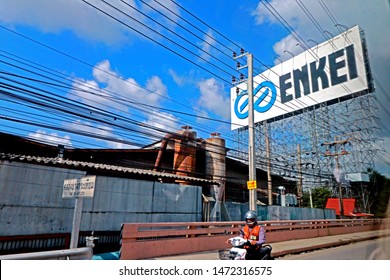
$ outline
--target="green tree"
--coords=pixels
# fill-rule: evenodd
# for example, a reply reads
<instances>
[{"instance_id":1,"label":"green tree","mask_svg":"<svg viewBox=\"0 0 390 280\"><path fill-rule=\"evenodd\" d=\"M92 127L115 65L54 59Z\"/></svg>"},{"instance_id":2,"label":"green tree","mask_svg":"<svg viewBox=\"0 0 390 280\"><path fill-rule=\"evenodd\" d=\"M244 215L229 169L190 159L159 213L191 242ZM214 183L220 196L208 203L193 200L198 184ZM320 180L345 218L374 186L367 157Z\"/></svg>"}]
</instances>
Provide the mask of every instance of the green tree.
<instances>
[{"instance_id":1,"label":"green tree","mask_svg":"<svg viewBox=\"0 0 390 280\"><path fill-rule=\"evenodd\" d=\"M311 192L312 192L312 198L313 208L325 208L326 204L327 198L331 197L332 192L331 191L328 187L323 186L321 187L313 188ZM310 207L310 193L306 190L303 194L303 206L306 207Z\"/></svg>"},{"instance_id":2,"label":"green tree","mask_svg":"<svg viewBox=\"0 0 390 280\"><path fill-rule=\"evenodd\" d=\"M370 190L369 194L370 200L370 211L375 217L380 218L385 217L388 206L390 195L390 179L382 175L378 172L372 169L369 169L370 183Z\"/></svg>"}]
</instances>

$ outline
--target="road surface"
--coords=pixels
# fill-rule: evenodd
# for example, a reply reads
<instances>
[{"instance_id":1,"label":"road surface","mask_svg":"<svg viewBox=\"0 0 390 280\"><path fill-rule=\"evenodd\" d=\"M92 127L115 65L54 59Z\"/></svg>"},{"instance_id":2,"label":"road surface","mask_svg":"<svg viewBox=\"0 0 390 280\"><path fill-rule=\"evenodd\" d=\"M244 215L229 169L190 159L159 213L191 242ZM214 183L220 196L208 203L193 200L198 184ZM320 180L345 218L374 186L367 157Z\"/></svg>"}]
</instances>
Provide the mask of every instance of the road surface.
<instances>
[{"instance_id":1,"label":"road surface","mask_svg":"<svg viewBox=\"0 0 390 280\"><path fill-rule=\"evenodd\" d=\"M326 249L319 250L300 254L296 255L287 255L283 257L277 258L277 260L390 260L390 237L389 237L372 240L358 242L342 246Z\"/></svg>"}]
</instances>

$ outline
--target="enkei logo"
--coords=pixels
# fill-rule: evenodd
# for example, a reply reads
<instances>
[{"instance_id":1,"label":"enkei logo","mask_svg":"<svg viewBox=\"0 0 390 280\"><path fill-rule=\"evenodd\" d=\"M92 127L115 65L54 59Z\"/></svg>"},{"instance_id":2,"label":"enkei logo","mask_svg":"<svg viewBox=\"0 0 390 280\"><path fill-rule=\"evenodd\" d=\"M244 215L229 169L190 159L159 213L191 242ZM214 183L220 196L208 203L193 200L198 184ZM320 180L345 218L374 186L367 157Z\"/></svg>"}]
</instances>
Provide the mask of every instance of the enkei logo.
<instances>
[{"instance_id":1,"label":"enkei logo","mask_svg":"<svg viewBox=\"0 0 390 280\"><path fill-rule=\"evenodd\" d=\"M258 112L261 113L267 112L274 104L276 100L277 94L275 85L269 81L262 81L253 91L253 95L255 99L257 94L262 88L266 88L264 92L255 100L254 99L253 109ZM234 111L236 116L240 119L246 119L248 116L248 99L247 90L243 90L237 98L234 105ZM263 102L267 96L271 95L268 102ZM242 102L240 102L242 98L247 98Z\"/></svg>"}]
</instances>

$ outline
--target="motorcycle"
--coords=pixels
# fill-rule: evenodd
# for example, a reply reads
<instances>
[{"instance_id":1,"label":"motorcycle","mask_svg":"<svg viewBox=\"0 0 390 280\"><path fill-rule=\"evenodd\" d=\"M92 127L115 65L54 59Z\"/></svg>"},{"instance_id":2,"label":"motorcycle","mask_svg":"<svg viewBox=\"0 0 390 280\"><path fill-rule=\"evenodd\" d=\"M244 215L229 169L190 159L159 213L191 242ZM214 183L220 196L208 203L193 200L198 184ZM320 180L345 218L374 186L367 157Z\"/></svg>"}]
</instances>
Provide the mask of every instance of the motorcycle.
<instances>
[{"instance_id":1,"label":"motorcycle","mask_svg":"<svg viewBox=\"0 0 390 280\"><path fill-rule=\"evenodd\" d=\"M223 250L219 251L219 258L222 260L245 260L249 259L262 260L272 260L274 259L271 254L272 250L272 246L268 244L263 244L259 252L255 254L251 253L248 254L248 250L245 247L251 243L248 240L239 236L228 239L228 242L232 245L232 249Z\"/></svg>"}]
</instances>

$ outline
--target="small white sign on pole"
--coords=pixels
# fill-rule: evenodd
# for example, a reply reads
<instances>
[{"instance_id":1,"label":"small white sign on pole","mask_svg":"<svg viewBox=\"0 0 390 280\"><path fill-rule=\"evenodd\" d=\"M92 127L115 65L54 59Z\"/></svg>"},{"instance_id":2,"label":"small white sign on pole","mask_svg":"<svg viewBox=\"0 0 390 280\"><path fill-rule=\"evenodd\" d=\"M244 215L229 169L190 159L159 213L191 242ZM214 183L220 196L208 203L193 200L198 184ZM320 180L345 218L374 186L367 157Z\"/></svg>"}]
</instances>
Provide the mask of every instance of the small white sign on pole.
<instances>
[{"instance_id":1,"label":"small white sign on pole","mask_svg":"<svg viewBox=\"0 0 390 280\"><path fill-rule=\"evenodd\" d=\"M83 177L79 179L68 179L64 180L63 191L62 198L76 198L73 218L71 238L70 245L70 249L77 248L78 245L79 233L81 221L83 202L83 197L93 197L94 195L96 176L86 176L88 177Z\"/></svg>"},{"instance_id":2,"label":"small white sign on pole","mask_svg":"<svg viewBox=\"0 0 390 280\"><path fill-rule=\"evenodd\" d=\"M63 191L62 197L64 198L81 197L93 197L94 195L96 176L89 176L78 179L70 179L64 180Z\"/></svg>"}]
</instances>

